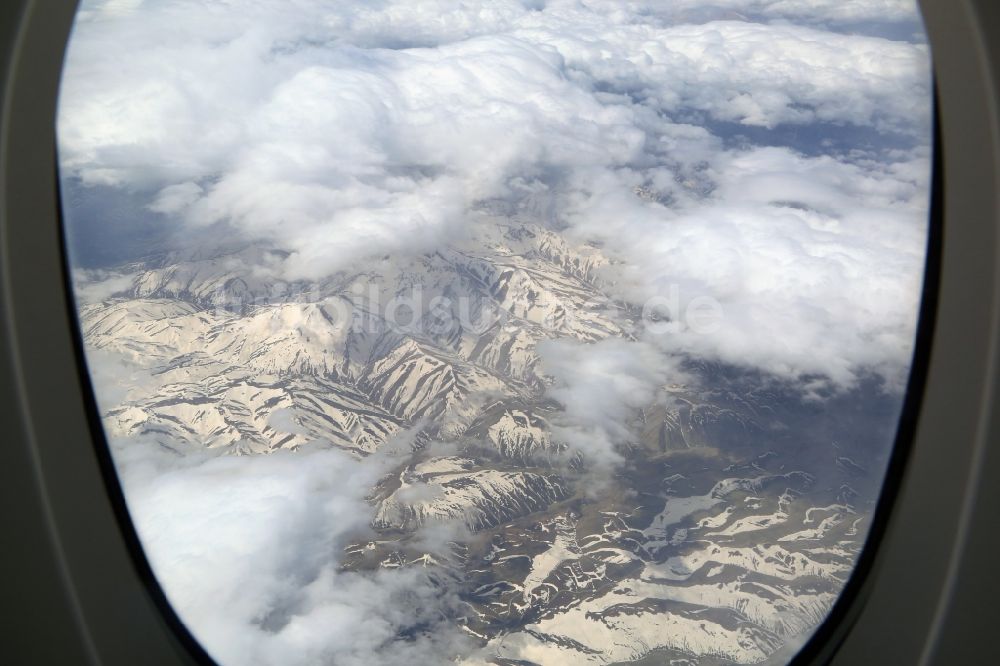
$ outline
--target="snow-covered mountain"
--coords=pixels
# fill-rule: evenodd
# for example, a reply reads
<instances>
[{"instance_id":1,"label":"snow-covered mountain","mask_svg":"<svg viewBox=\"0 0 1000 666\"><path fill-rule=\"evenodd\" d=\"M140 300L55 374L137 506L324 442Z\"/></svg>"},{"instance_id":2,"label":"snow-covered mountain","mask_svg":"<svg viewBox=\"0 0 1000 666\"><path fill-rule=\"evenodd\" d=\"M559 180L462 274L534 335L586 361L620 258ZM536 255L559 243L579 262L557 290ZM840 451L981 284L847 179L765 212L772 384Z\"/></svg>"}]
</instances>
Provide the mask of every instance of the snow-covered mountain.
<instances>
[{"instance_id":1,"label":"snow-covered mountain","mask_svg":"<svg viewBox=\"0 0 1000 666\"><path fill-rule=\"evenodd\" d=\"M246 456L316 445L337 447L360 459L384 454L388 471L370 494L376 540L360 539L343 552L342 568L359 572L402 566L439 566L468 609L454 620L481 648L467 663L521 664L640 663L705 664L764 662L789 641L797 641L823 618L844 582L863 541L878 479L865 471L862 417L840 421L822 405L800 403L763 377L690 361L682 378L666 378L650 401L621 423L629 435L615 446L624 462L610 470L596 470L574 445L572 429L553 427L565 421L565 406L552 399L537 347L544 340L632 340L642 325L635 308L611 295L614 262L595 247L572 242L553 231L510 218L485 216L450 246L424 256L373 259L310 284L282 281L271 268L288 254L254 248L166 255L121 268L132 275L131 286L102 301L81 304L81 322L87 348L138 370L103 407L105 427L112 437L150 439L178 452L206 447ZM447 558L420 534L431 525L454 530Z\"/></svg>"}]
</instances>

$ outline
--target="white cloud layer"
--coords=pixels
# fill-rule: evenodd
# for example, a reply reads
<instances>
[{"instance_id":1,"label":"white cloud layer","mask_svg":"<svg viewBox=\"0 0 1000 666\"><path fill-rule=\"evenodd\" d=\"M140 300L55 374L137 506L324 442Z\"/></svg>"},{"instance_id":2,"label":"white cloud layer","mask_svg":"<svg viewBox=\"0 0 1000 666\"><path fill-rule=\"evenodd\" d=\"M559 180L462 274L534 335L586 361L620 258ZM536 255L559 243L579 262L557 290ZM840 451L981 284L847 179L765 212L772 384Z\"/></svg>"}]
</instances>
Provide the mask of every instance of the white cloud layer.
<instances>
[{"instance_id":1,"label":"white cloud layer","mask_svg":"<svg viewBox=\"0 0 1000 666\"><path fill-rule=\"evenodd\" d=\"M601 239L633 270L621 293L630 298L664 296L669 285L680 285L684 298L709 297L724 305L725 324L711 336L679 330L659 343L672 350L754 367L790 378L817 374L844 388L868 371L882 374L898 385L908 362L918 296L927 207L930 88L927 49L921 44L828 31L823 21L916 20L912 3L715 2L713 14L730 20L684 23L692 3L544 2L388 2L375 5L297 0L291 3L181 0L168 3L86 2L69 52L59 120L59 146L64 176L148 193L148 208L179 230L223 222L244 236L289 249L280 277L317 279L367 256L432 250L463 231L471 208L498 199L586 239ZM806 157L788 148L746 147L696 126L729 123L717 132L796 126L822 156ZM798 20L811 26L746 21L728 11L738 6L757 17ZM908 147L894 151L878 148L879 135ZM824 133L847 138L823 146Z\"/></svg>"},{"instance_id":2,"label":"white cloud layer","mask_svg":"<svg viewBox=\"0 0 1000 666\"><path fill-rule=\"evenodd\" d=\"M668 7L667 11L674 17L682 16L689 18L693 15L717 15L721 12L730 11L736 16L751 16L778 19L805 21L810 23L829 24L835 26L840 23L858 24L864 22L889 23L914 23L920 19L915 15L914 0L674 0L665 3L653 1L646 4Z\"/></svg>"},{"instance_id":3,"label":"white cloud layer","mask_svg":"<svg viewBox=\"0 0 1000 666\"><path fill-rule=\"evenodd\" d=\"M200 455L175 456L154 445L132 439L113 444L130 511L152 566L177 613L214 659L224 664L289 666L328 663L343 665L438 663L442 656L469 651L461 633L444 618L457 602L451 590L437 586L422 567L364 573L337 571L344 545L368 531L373 509L364 499L383 469L377 459L360 462L335 449L244 457Z\"/></svg>"},{"instance_id":4,"label":"white cloud layer","mask_svg":"<svg viewBox=\"0 0 1000 666\"><path fill-rule=\"evenodd\" d=\"M790 380L807 375L839 388L853 387L862 374L881 375L894 390L902 387L909 366L922 278L928 191L927 152L919 149L890 163L862 160L856 163L825 157L808 158L784 148L756 148L743 151L718 153L704 171L718 186L702 201L669 209L629 197L618 177L601 174L591 183L589 196L582 201L566 200L565 211L574 216L577 205L585 211L577 219L576 232L601 239L630 261L622 287L635 302L662 301L672 324L656 326L663 332L648 338L667 351L757 368ZM708 330L694 327L682 316L689 302L705 294L718 302L724 314L720 325ZM673 286L681 296L678 304L668 297Z\"/></svg>"}]
</instances>

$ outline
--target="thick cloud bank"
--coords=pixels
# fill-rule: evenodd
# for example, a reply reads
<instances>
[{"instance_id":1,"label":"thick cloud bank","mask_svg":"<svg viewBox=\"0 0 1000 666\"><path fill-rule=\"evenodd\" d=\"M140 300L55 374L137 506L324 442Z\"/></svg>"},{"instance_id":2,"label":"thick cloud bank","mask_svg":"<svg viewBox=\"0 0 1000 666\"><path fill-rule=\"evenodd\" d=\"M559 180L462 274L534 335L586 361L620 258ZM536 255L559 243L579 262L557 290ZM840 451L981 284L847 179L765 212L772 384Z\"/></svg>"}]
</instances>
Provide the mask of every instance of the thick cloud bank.
<instances>
[{"instance_id":1,"label":"thick cloud bank","mask_svg":"<svg viewBox=\"0 0 1000 666\"><path fill-rule=\"evenodd\" d=\"M90 3L81 14L69 53L58 126L63 175L82 183L146 192L148 214L181 231L221 222L248 238L292 251L278 271L290 279L319 279L363 257L433 250L465 229L469 211L488 203L603 243L629 270L621 295L638 303L680 287L683 302L704 296L724 305L725 324L712 336L680 328L662 341L669 349L762 369L786 377L820 377L844 388L871 371L899 385L909 358L921 270L927 208L929 100L927 49L924 45L835 31L838 21L870 18L857 3L816 4L808 26L747 21L720 5L715 13L731 20L680 23L690 3L528 2L459 3L442 0L357 5L313 2L229 4L186 0L168 3ZM804 18L803 3L756 2L743 7L764 18ZM877 9L886 21L915 20L913 6L895 1ZM781 140L792 126L799 141L794 148ZM738 136L744 127L757 141Z\"/></svg>"}]
</instances>

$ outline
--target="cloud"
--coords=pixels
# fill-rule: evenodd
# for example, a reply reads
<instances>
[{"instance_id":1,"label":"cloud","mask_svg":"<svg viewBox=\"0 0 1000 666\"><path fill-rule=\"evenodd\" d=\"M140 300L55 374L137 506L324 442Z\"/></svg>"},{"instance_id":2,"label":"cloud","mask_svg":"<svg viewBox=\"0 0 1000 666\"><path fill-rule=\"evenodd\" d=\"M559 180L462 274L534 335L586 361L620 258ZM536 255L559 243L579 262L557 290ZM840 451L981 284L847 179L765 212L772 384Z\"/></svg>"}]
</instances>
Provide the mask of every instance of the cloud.
<instances>
[{"instance_id":1,"label":"cloud","mask_svg":"<svg viewBox=\"0 0 1000 666\"><path fill-rule=\"evenodd\" d=\"M155 199L149 206L149 210L166 215L176 214L186 209L199 199L203 193L203 188L193 181L165 187L158 193Z\"/></svg>"},{"instance_id":2,"label":"cloud","mask_svg":"<svg viewBox=\"0 0 1000 666\"><path fill-rule=\"evenodd\" d=\"M541 371L551 382L545 394L559 403L564 410L553 418L552 437L567 444L569 452L582 454L588 463L603 467L622 461L615 449L616 445L628 442L631 436L628 425L636 410L653 404L657 400L659 390L668 383L683 383L689 378L680 368L680 360L666 355L648 343L609 338L592 344L567 339L547 340L537 346Z\"/></svg>"},{"instance_id":3,"label":"cloud","mask_svg":"<svg viewBox=\"0 0 1000 666\"><path fill-rule=\"evenodd\" d=\"M118 293L127 292L131 287L136 275L131 273L113 273L99 269L93 270L75 269L72 274L75 297L81 305L103 301Z\"/></svg>"},{"instance_id":4,"label":"cloud","mask_svg":"<svg viewBox=\"0 0 1000 666\"><path fill-rule=\"evenodd\" d=\"M554 18L520 34L557 48L580 79L601 90L621 94L671 114L696 111L708 114L711 118L770 128L783 123L807 124L822 121L906 131L926 119L929 90L926 47L868 36L839 34L799 25L722 21L661 27L647 24L628 23L574 31Z\"/></svg>"},{"instance_id":5,"label":"cloud","mask_svg":"<svg viewBox=\"0 0 1000 666\"><path fill-rule=\"evenodd\" d=\"M659 326L649 340L667 351L753 368L794 380L804 375L824 376L833 387L850 388L865 372L883 376L894 390L902 387L910 361L922 278L928 197L927 152L918 150L888 162L849 163L830 157L810 158L779 147L717 153L702 173L713 182L713 193L699 200L679 203L666 211L662 205L629 197L620 177L599 176L591 181L586 200L568 199L562 206L575 221L577 234L603 239L607 250L629 260L619 287L636 303L663 302L673 326ZM690 326L684 315L690 301L708 297L723 313L717 327L709 331Z\"/></svg>"},{"instance_id":6,"label":"cloud","mask_svg":"<svg viewBox=\"0 0 1000 666\"><path fill-rule=\"evenodd\" d=\"M224 664L385 664L436 663L441 655L468 651L458 629L444 619L458 603L454 590L436 584L432 570L421 567L379 570L370 574L338 570L346 544L368 532L373 509L365 499L383 467L359 461L335 449L276 453L266 456L233 457L191 452L182 458L140 438L113 442L115 457L131 514L152 566L169 599L190 630L214 658ZM425 545L442 541L431 533Z\"/></svg>"},{"instance_id":7,"label":"cloud","mask_svg":"<svg viewBox=\"0 0 1000 666\"><path fill-rule=\"evenodd\" d=\"M551 189L578 190L580 169L630 169L651 174L683 164L685 155L671 156L657 138L678 134L669 116L702 113L716 120L763 127L820 122L860 125L922 134L929 94L925 49L915 45L794 26L731 22L673 26L640 23L635 14L603 4L506 2L487 6L453 2L389 3L376 8L298 1L292 9L265 2L248 3L237 18L220 3L190 0L86 17L78 24L70 50L60 108L59 135L62 170L82 181L150 189L150 207L174 224L203 225L224 221L253 239L278 240L297 255L288 262L289 277L318 278L364 254L430 250L462 229L467 211L485 198L519 198L510 181L542 178Z\"/></svg>"},{"instance_id":8,"label":"cloud","mask_svg":"<svg viewBox=\"0 0 1000 666\"><path fill-rule=\"evenodd\" d=\"M296 1L293 11L266 1L249 3L235 16L223 3L189 0L86 15L76 28L68 59L58 125L63 175L148 193L148 208L182 229L226 223L235 236L291 251L277 272L284 279L319 279L368 257L433 251L467 231L471 211L486 201L505 200L516 210L537 212L582 240L603 239L629 269L634 284L619 286L623 296L648 299L680 286L686 300L707 297L723 304L726 324L713 335L674 335L668 349L753 366L785 376L824 374L835 386L850 387L863 372L883 373L898 385L908 363L926 225L930 89L926 46L783 23L720 21L674 25L642 3L460 3L444 1L361 5ZM809 159L792 151L736 144L712 122L764 130L800 125L819 155ZM837 151L823 148L824 133L843 135L849 126L868 130L854 147L848 133ZM800 16L801 3L757 3L766 16ZM864 16L828 3L818 6L813 18ZM905 6L895 2L879 16L902 17ZM877 142L883 135L904 146L894 152Z\"/></svg>"},{"instance_id":9,"label":"cloud","mask_svg":"<svg viewBox=\"0 0 1000 666\"><path fill-rule=\"evenodd\" d=\"M841 27L845 24L856 29L864 24L913 23L920 20L914 0L677 0L667 3L650 1L633 3L670 22L691 22L721 17L760 20L770 19L789 20L833 28Z\"/></svg>"}]
</instances>

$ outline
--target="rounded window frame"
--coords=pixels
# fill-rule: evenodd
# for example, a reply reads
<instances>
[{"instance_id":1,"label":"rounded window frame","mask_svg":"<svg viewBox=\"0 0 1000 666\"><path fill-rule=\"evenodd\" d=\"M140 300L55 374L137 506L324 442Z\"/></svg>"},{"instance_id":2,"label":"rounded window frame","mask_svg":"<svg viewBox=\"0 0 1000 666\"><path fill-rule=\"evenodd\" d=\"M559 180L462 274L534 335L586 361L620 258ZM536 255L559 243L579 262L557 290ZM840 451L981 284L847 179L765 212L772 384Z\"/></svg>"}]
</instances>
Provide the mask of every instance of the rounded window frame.
<instances>
[{"instance_id":1,"label":"rounded window frame","mask_svg":"<svg viewBox=\"0 0 1000 666\"><path fill-rule=\"evenodd\" d=\"M1000 434L1000 410L990 409L1000 388L1000 106L1000 40L989 41L982 26L1000 25L1000 6L987 0L921 0L939 90L932 238L915 366L886 486L860 563L829 617L796 657L793 664L959 663L967 621L990 593L990 585L961 585L962 578L984 570L983 554L998 538L973 527L987 522L999 488L997 454L987 446ZM3 511L16 521L25 548L5 548L0 560L8 571L22 571L5 603L55 610L44 632L25 619L15 626L11 650L36 648L37 654L58 655L61 663L130 664L213 664L183 625L155 580L130 521L104 438L85 365L64 257L55 154L55 107L64 52L77 2L42 0L9 0L0 13L10 43L3 55L0 256L0 412L13 433L0 459L8 473ZM928 524L950 532L951 538L928 538Z\"/></svg>"}]
</instances>

